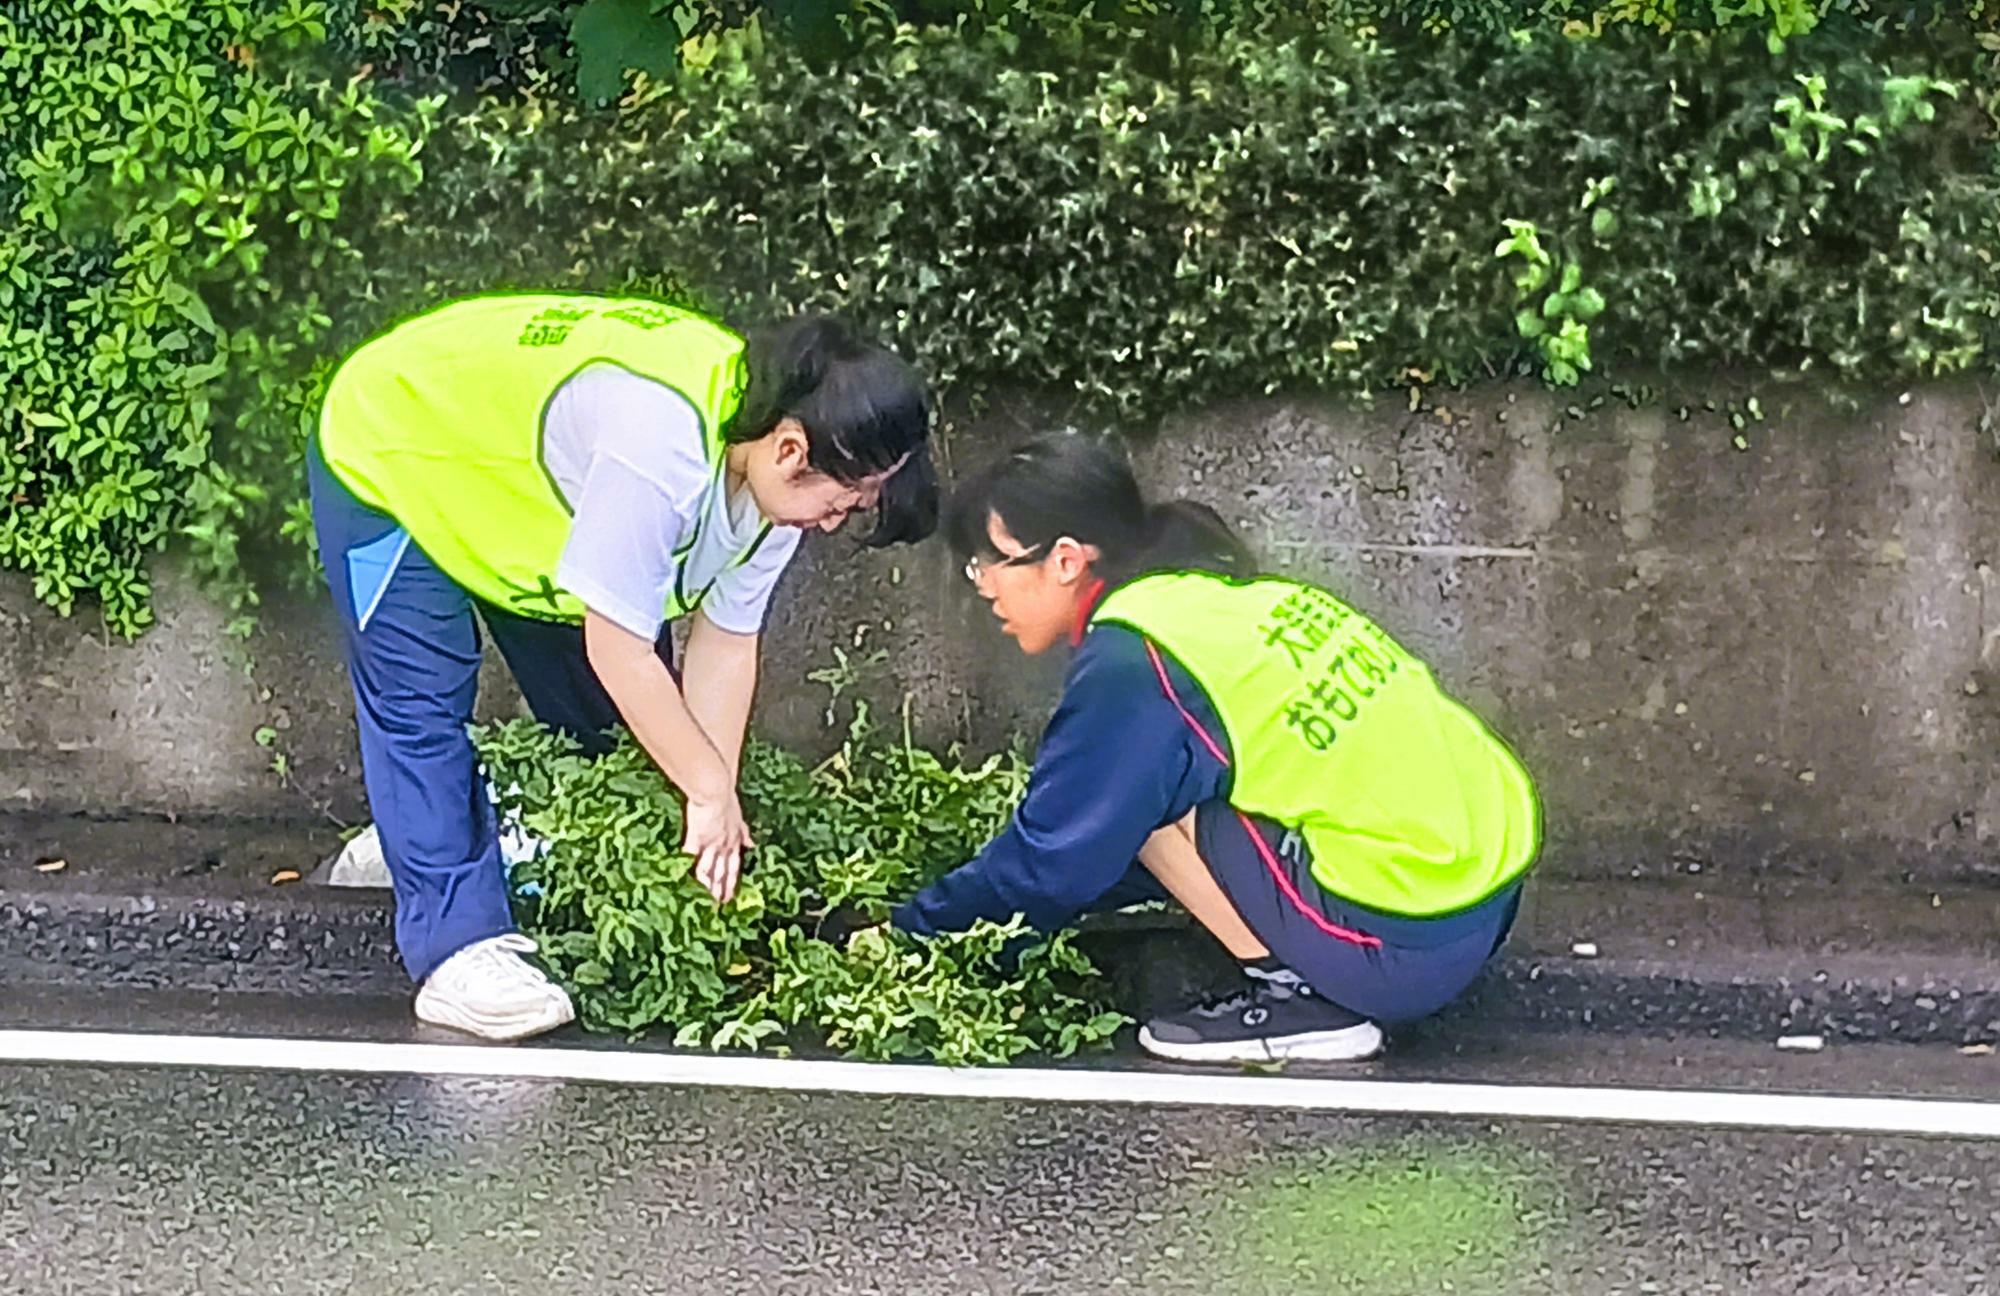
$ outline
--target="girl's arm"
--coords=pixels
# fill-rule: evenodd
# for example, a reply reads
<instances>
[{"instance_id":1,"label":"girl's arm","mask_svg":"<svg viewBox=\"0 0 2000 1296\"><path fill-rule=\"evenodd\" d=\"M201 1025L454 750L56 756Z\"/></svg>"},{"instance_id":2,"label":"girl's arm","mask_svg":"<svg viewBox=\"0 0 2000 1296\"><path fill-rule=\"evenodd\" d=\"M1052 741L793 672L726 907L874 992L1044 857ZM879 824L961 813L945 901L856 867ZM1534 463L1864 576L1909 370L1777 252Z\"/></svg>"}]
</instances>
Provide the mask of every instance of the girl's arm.
<instances>
[{"instance_id":1,"label":"girl's arm","mask_svg":"<svg viewBox=\"0 0 2000 1296\"><path fill-rule=\"evenodd\" d=\"M593 610L585 616L586 657L637 741L687 799L683 849L697 858L697 876L721 904L734 893L743 851L752 844L736 797L734 755L725 756L694 714L650 640L636 635ZM740 747L740 726L733 747Z\"/></svg>"},{"instance_id":2,"label":"girl's arm","mask_svg":"<svg viewBox=\"0 0 2000 1296\"><path fill-rule=\"evenodd\" d=\"M1204 750L1198 749L1179 714L1162 692L1139 635L1122 627L1102 627L1092 632L1070 670L1061 702L1042 739L1026 795L1007 827L969 863L938 879L893 913L895 926L921 936L965 929L981 918L1004 921L1019 912L1039 931L1067 926L1128 877L1140 848L1156 828L1181 819L1196 805L1228 790L1228 771ZM1190 681L1176 680L1184 698L1198 694Z\"/></svg>"},{"instance_id":3,"label":"girl's arm","mask_svg":"<svg viewBox=\"0 0 2000 1296\"><path fill-rule=\"evenodd\" d=\"M732 785L740 765L740 758L758 675L760 635L725 631L709 619L705 611L697 610L693 617L686 647L682 689L687 709L730 770Z\"/></svg>"}]
</instances>

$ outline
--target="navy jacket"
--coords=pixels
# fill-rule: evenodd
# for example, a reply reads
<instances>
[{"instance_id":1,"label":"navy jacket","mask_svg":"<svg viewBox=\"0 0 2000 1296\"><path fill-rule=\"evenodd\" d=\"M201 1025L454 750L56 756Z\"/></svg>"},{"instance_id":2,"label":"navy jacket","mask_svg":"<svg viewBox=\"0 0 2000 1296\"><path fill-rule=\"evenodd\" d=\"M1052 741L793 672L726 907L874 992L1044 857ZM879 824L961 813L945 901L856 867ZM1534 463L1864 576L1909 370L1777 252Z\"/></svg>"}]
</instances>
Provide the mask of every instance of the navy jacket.
<instances>
[{"instance_id":1,"label":"navy jacket","mask_svg":"<svg viewBox=\"0 0 2000 1296\"><path fill-rule=\"evenodd\" d=\"M1041 740L1025 796L1008 827L969 862L925 888L891 915L895 926L921 936L965 929L981 917L1003 922L1018 911L1037 930L1052 931L1073 924L1082 913L1164 896L1135 858L1151 832L1182 819L1201 802L1228 797L1233 775L1192 730L1163 690L1141 635L1122 625L1102 624L1090 628L1068 667L1060 703ZM1229 755L1226 736L1204 691L1176 663L1161 657L1181 703Z\"/></svg>"},{"instance_id":2,"label":"navy jacket","mask_svg":"<svg viewBox=\"0 0 2000 1296\"><path fill-rule=\"evenodd\" d=\"M1120 624L1091 626L1068 668L1062 697L1041 741L1025 797L1007 828L970 861L928 886L891 914L895 927L921 936L964 930L981 917L1003 922L1019 912L1035 930L1052 931L1071 925L1084 913L1166 896L1135 856L1153 831L1179 821L1204 802L1227 799L1232 789L1234 753L1206 691L1168 655L1160 657L1179 702L1223 752L1220 761L1165 692L1140 634ZM1420 919L1343 906L1348 921L1393 944L1409 941L1430 947L1488 923L1514 903L1519 884L1457 915Z\"/></svg>"}]
</instances>

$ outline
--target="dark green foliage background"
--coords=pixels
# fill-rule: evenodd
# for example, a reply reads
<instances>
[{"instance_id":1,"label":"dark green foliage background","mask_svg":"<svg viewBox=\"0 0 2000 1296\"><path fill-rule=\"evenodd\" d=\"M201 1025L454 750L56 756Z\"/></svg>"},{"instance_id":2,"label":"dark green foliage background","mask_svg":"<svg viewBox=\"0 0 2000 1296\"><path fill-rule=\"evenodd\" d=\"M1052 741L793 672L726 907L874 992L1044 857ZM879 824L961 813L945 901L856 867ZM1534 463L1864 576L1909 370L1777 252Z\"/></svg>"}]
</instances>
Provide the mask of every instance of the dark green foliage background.
<instances>
[{"instance_id":1,"label":"dark green foliage background","mask_svg":"<svg viewBox=\"0 0 2000 1296\"><path fill-rule=\"evenodd\" d=\"M319 0L23 0L0 13L0 563L24 572L51 605L96 604L116 631L135 634L149 619L149 563L178 538L213 585L248 614L259 573L306 574L299 454L324 374L345 349L395 316L451 293L523 285L641 286L747 321L805 306L839 308L906 349L956 398L1019 387L1066 395L1094 418L1142 434L1161 413L1247 394L1320 387L1356 393L1511 375L1642 383L1680 368L1717 366L1855 387L1992 368L2000 336L1993 18L1981 5L1387 0L1310 3L987 3L868 5L829 34L801 20L808 6ZM661 72L605 108L578 81L622 87L628 60ZM665 47L639 29L672 21Z\"/></svg>"}]
</instances>

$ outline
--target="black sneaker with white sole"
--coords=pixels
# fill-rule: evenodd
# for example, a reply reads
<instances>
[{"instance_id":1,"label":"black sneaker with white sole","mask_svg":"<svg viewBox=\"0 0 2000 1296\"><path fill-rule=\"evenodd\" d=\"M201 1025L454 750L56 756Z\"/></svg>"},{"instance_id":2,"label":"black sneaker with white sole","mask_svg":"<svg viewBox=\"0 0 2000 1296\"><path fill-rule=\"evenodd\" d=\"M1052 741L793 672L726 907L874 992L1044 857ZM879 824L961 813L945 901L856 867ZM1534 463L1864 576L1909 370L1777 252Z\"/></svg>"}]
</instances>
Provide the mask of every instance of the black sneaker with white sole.
<instances>
[{"instance_id":1,"label":"black sneaker with white sole","mask_svg":"<svg viewBox=\"0 0 2000 1296\"><path fill-rule=\"evenodd\" d=\"M1148 1022L1140 1031L1139 1042L1147 1052L1165 1059L1187 1062L1258 1062L1284 1060L1351 1061L1369 1058L1381 1051L1384 1036L1376 1024L1319 996L1293 972L1246 969L1246 983L1232 994Z\"/></svg>"}]
</instances>

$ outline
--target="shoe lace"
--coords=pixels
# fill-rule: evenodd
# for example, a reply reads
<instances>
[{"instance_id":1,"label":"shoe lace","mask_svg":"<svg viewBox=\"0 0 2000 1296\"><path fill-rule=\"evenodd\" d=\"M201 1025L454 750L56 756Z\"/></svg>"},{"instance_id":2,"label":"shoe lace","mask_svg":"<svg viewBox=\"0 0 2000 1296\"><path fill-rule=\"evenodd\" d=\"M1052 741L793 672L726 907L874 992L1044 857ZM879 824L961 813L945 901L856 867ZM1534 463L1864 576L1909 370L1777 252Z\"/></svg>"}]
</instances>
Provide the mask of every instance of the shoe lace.
<instances>
[{"instance_id":1,"label":"shoe lace","mask_svg":"<svg viewBox=\"0 0 2000 1296\"><path fill-rule=\"evenodd\" d=\"M1191 1010L1194 1015L1209 1018L1235 1016L1247 1009L1253 1002L1254 988L1246 985L1232 990L1216 994L1200 1001Z\"/></svg>"},{"instance_id":2,"label":"shoe lace","mask_svg":"<svg viewBox=\"0 0 2000 1296\"><path fill-rule=\"evenodd\" d=\"M468 975L490 975L541 986L550 984L542 970L518 956L536 951L538 945L533 939L520 933L507 933L478 943L468 949L469 958Z\"/></svg>"},{"instance_id":3,"label":"shoe lace","mask_svg":"<svg viewBox=\"0 0 2000 1296\"><path fill-rule=\"evenodd\" d=\"M1265 971L1254 968L1246 968L1245 974L1251 984L1251 993L1254 999L1282 1001L1294 998L1313 998L1317 997L1311 986L1295 973L1287 969Z\"/></svg>"}]
</instances>

